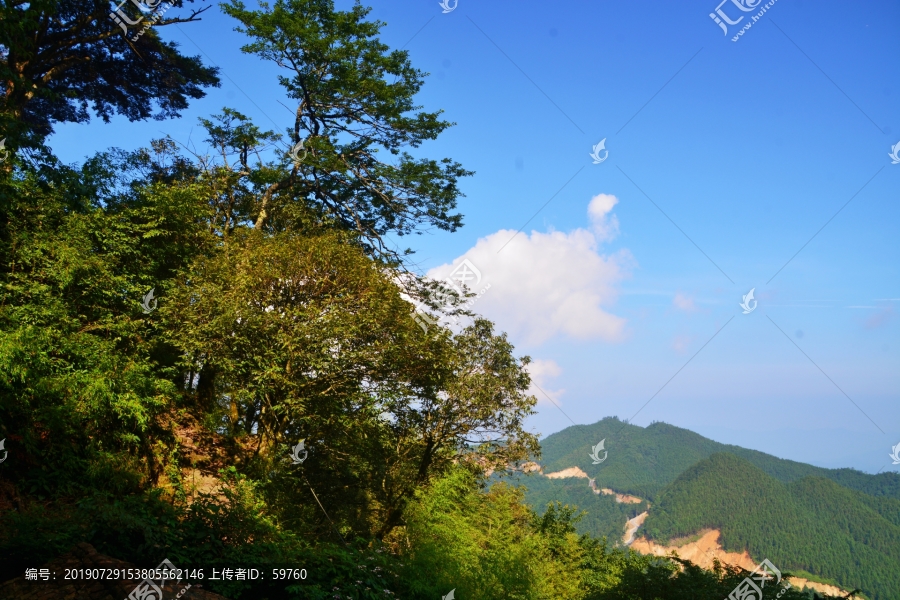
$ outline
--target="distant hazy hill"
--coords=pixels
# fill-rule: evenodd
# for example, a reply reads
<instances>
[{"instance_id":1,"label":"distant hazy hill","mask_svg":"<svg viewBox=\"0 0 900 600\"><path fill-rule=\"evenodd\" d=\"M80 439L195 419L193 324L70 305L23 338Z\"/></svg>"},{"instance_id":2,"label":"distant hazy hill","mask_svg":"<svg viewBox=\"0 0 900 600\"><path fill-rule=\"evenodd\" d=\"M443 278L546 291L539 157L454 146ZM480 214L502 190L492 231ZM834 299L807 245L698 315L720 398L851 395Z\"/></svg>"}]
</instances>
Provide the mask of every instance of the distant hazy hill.
<instances>
[{"instance_id":1,"label":"distant hazy hill","mask_svg":"<svg viewBox=\"0 0 900 600\"><path fill-rule=\"evenodd\" d=\"M571 427L545 438L541 463L545 474L577 466L595 480L596 486L634 495L650 502L649 515L639 533L664 544L673 538L690 536L708 527L721 530L724 549L737 552L747 549L756 560L768 557L788 570L799 569L836 581L849 589L859 587L876 600L900 600L900 475L891 472L872 476L852 469L825 469L714 441L687 430L657 422L643 429L610 417L595 424ZM625 521L647 509L648 504L617 504L612 496L594 495L585 479L551 479L536 475L518 478L528 489L526 498L539 512L552 500L576 505L587 512L579 530L621 541ZM596 466L589 455L593 446L604 439L608 458Z\"/></svg>"}]
</instances>

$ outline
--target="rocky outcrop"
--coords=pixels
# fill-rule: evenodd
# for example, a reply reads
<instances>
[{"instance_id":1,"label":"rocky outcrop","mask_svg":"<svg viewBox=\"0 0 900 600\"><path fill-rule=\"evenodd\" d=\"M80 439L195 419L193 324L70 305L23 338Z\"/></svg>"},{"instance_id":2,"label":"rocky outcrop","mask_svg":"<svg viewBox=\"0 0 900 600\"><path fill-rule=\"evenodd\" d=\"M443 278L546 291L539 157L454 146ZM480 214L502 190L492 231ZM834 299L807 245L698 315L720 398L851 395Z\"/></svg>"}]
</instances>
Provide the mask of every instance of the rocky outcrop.
<instances>
[{"instance_id":1,"label":"rocky outcrop","mask_svg":"<svg viewBox=\"0 0 900 600\"><path fill-rule=\"evenodd\" d=\"M545 474L546 477L550 479L575 478L582 478L589 479L589 475L578 467L571 467L560 471Z\"/></svg>"},{"instance_id":2,"label":"rocky outcrop","mask_svg":"<svg viewBox=\"0 0 900 600\"><path fill-rule=\"evenodd\" d=\"M588 474L578 467L570 467L560 471L544 474L544 476L550 479L579 478L588 479L589 485L595 494L614 495L617 503L641 503L643 499L631 495L618 493L611 489L607 488L597 488L594 479L590 478Z\"/></svg>"},{"instance_id":3,"label":"rocky outcrop","mask_svg":"<svg viewBox=\"0 0 900 600\"><path fill-rule=\"evenodd\" d=\"M124 600L142 580L112 579L65 579L66 569L136 569L135 565L100 554L90 544L82 543L75 546L70 552L38 568L47 569L50 579L44 582L40 577L37 581L26 579L24 575L0 585L0 600ZM186 582L168 582L163 588L163 600L216 600L228 600L223 596L201 589L198 584L189 586Z\"/></svg>"},{"instance_id":4,"label":"rocky outcrop","mask_svg":"<svg viewBox=\"0 0 900 600\"><path fill-rule=\"evenodd\" d=\"M659 556L665 556L673 552L680 558L691 562L706 569L712 569L714 558L727 565L737 566L752 572L757 566L757 561L753 560L747 551L741 553L725 551L719 544L720 531L714 529L701 532L699 539L680 545L676 543L665 546L649 541L642 537L634 540L634 533L647 516L646 512L629 521L623 541L634 550L644 554ZM798 589L808 588L832 596L847 596L849 592L832 585L814 582L798 577L787 577L786 580L794 587Z\"/></svg>"},{"instance_id":5,"label":"rocky outcrop","mask_svg":"<svg viewBox=\"0 0 900 600\"><path fill-rule=\"evenodd\" d=\"M758 565L745 550L743 553L727 552L719 545L718 540L721 533L717 530L706 530L697 540L681 545L670 545L664 546L642 537L636 539L629 545L632 549L644 554L660 556L665 556L674 551L678 557L691 562L706 569L712 568L714 558L725 564L737 566L751 571Z\"/></svg>"},{"instance_id":6,"label":"rocky outcrop","mask_svg":"<svg viewBox=\"0 0 900 600\"><path fill-rule=\"evenodd\" d=\"M806 588L811 589L817 592L831 596L837 596L846 597L848 592L836 586L822 583L812 582L806 579L798 577L790 577L787 578L791 585L800 589ZM852 596L853 599L860 598L857 596Z\"/></svg>"},{"instance_id":7,"label":"rocky outcrop","mask_svg":"<svg viewBox=\"0 0 900 600\"><path fill-rule=\"evenodd\" d=\"M640 503L644 500L638 497L626 494L622 494L618 493L611 489L607 488L602 488L598 490L596 488L594 493L601 493L605 495L614 495L617 503ZM593 480L590 482L593 483Z\"/></svg>"}]
</instances>

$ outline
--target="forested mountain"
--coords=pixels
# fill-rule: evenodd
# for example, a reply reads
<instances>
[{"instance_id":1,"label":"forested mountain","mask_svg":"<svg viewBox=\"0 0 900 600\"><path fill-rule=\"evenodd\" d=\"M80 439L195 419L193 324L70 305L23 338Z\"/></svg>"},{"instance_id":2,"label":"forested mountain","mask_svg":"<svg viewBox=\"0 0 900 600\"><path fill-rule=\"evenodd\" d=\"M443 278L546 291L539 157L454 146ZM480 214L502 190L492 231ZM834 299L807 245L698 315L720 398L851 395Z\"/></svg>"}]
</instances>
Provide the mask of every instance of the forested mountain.
<instances>
[{"instance_id":1,"label":"forested mountain","mask_svg":"<svg viewBox=\"0 0 900 600\"><path fill-rule=\"evenodd\" d=\"M877 600L900 598L900 498L900 476L890 472L875 476L849 469L825 469L714 441L687 430L659 422L642 429L610 417L592 425L571 427L547 437L543 442L542 473L517 478L527 488L526 499L537 509L554 500L576 506L587 513L578 526L580 531L621 542L625 521L649 508L649 514L638 534L664 545L676 538L690 537L705 529L720 529L723 549L734 552L748 551L755 561L767 557L788 570L802 570L835 582L849 590L858 587ZM585 478L550 479L544 475L575 466L593 478L595 487L633 494L645 500L639 504L616 503L613 496L594 494ZM603 439L608 458L595 466L588 454Z\"/></svg>"},{"instance_id":2,"label":"forested mountain","mask_svg":"<svg viewBox=\"0 0 900 600\"><path fill-rule=\"evenodd\" d=\"M827 478L844 486L875 496L888 496L900 499L900 475L893 473L870 475L851 469L827 469L776 457L762 452L716 442L691 431L660 422L654 423L645 428L632 425L611 416L591 425L576 425L548 436L542 442L542 463L545 473L577 466L596 479L598 487L608 487L653 501L657 493L673 481L689 467L717 452L728 452L744 459L779 481L788 482L811 476ZM595 466L589 455L591 447L604 439L608 459Z\"/></svg>"},{"instance_id":3,"label":"forested mountain","mask_svg":"<svg viewBox=\"0 0 900 600\"><path fill-rule=\"evenodd\" d=\"M840 485L828 479L810 476L788 483L781 482L745 460L732 454L717 453L691 467L660 493L645 523L646 533L650 538L664 543L672 538L687 536L705 528L716 528L722 532L721 543L726 550L735 551L748 550L753 557L765 557L788 569L800 569L835 580L848 589L858 587L878 598L896 597L900 588L900 528L900 503L892 499L875 509L872 497Z\"/></svg>"}]
</instances>

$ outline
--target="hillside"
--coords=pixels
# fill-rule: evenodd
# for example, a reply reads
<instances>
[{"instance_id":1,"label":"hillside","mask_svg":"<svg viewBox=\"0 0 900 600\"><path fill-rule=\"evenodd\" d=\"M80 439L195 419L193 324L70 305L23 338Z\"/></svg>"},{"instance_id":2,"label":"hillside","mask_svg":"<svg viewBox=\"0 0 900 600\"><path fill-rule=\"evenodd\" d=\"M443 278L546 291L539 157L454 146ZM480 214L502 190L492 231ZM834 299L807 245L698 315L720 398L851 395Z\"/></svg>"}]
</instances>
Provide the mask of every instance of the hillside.
<instances>
[{"instance_id":1,"label":"hillside","mask_svg":"<svg viewBox=\"0 0 900 600\"><path fill-rule=\"evenodd\" d=\"M808 477L789 483L780 482L745 460L732 454L721 453L713 455L687 470L660 494L644 525L646 537L661 542L690 535L704 528L720 529L723 548L730 551L748 550L753 557L766 557L787 570L801 569L836 581L846 588L858 587L874 598L897 598L900 585L900 528L896 523L897 505L890 502L890 519L873 509L871 497L821 477Z\"/></svg>"},{"instance_id":2,"label":"hillside","mask_svg":"<svg viewBox=\"0 0 900 600\"><path fill-rule=\"evenodd\" d=\"M606 537L610 542L614 543L621 538L623 523L648 509L647 503L631 504L618 503L613 496L595 494L590 488L587 480L582 478L552 479L536 474L518 478L516 482L527 487L526 502L541 514L549 502L557 501L578 507L586 513L576 524L576 528L579 533L588 533L595 537Z\"/></svg>"},{"instance_id":3,"label":"hillside","mask_svg":"<svg viewBox=\"0 0 900 600\"><path fill-rule=\"evenodd\" d=\"M827 469L780 458L761 452L713 441L691 431L660 422L654 423L645 428L632 425L611 417L593 424L573 426L548 436L541 443L543 455L541 463L546 473L577 466L596 479L599 487L608 487L653 501L656 495L688 468L715 453L728 452L744 459L775 479L787 483L811 476L829 479L843 486L874 496L889 496L900 500L900 475L893 473L870 475L851 469ZM590 449L602 439L606 440L607 460L594 466L589 456Z\"/></svg>"},{"instance_id":4,"label":"hillside","mask_svg":"<svg viewBox=\"0 0 900 600\"><path fill-rule=\"evenodd\" d=\"M874 476L850 469L825 469L714 441L687 430L659 422L642 429L610 417L594 424L567 428L542 440L542 473L517 478L527 487L526 500L540 512L553 500L576 506L587 513L577 527L580 531L621 543L626 521L648 510L647 518L636 534L663 545L675 539L691 538L703 531L720 530L723 550L738 553L746 551L757 561L767 556L787 570L805 571L852 589L858 587L875 600L900 599L900 476L893 472ZM594 486L635 495L645 500L638 504L617 503L614 497L595 493L586 478L549 479L546 474L565 470L571 474L580 470L594 480ZM608 458L595 466L589 455L592 446L604 439Z\"/></svg>"}]
</instances>

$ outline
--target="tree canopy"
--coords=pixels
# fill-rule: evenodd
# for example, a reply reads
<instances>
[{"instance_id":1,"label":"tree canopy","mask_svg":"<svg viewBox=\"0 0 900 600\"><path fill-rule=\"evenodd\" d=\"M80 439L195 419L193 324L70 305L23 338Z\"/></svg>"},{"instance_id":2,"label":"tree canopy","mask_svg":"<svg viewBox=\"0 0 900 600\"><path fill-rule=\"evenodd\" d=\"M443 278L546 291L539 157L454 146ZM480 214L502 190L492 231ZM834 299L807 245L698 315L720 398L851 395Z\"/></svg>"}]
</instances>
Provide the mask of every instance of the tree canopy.
<instances>
[{"instance_id":1,"label":"tree canopy","mask_svg":"<svg viewBox=\"0 0 900 600\"><path fill-rule=\"evenodd\" d=\"M163 15L159 0L150 3L122 2L115 8L106 0L5 0L0 8L0 82L3 97L0 109L0 128L12 147L39 145L52 131L55 123L86 123L91 111L107 123L115 113L134 121L154 118L158 120L175 117L188 106L189 99L203 98L203 87L218 86L217 68L204 66L199 57L183 56L175 43L162 41L156 28L195 21L208 7L194 10L186 15L175 12L184 7L184 0L167 2L175 11ZM111 17L120 11L128 22L138 26L125 31ZM149 16L138 7L145 9L157 8L160 16ZM151 21L152 26L136 36Z\"/></svg>"},{"instance_id":2,"label":"tree canopy","mask_svg":"<svg viewBox=\"0 0 900 600\"><path fill-rule=\"evenodd\" d=\"M336 11L329 0L279 0L273 5L261 4L262 10L248 10L241 1L226 3L222 9L241 23L238 29L253 40L241 49L277 64L284 72L278 80L296 106L294 121L290 130L290 145L303 144L305 159L294 162L289 172L279 172L257 180L256 197L249 215L257 228L284 229L295 217L297 204L314 208L321 217L357 233L368 249L390 259L398 255L384 240L388 232L401 236L418 231L424 226L453 231L463 224L461 215L452 212L460 195L458 178L472 174L452 159L414 159L404 148L417 148L426 140L433 140L451 124L439 119L441 111L425 112L413 100L423 83L424 73L412 67L406 51L392 50L376 38L384 23L365 20L369 10L357 3L348 11ZM241 161L242 172L250 178L247 162Z\"/></svg>"}]
</instances>

